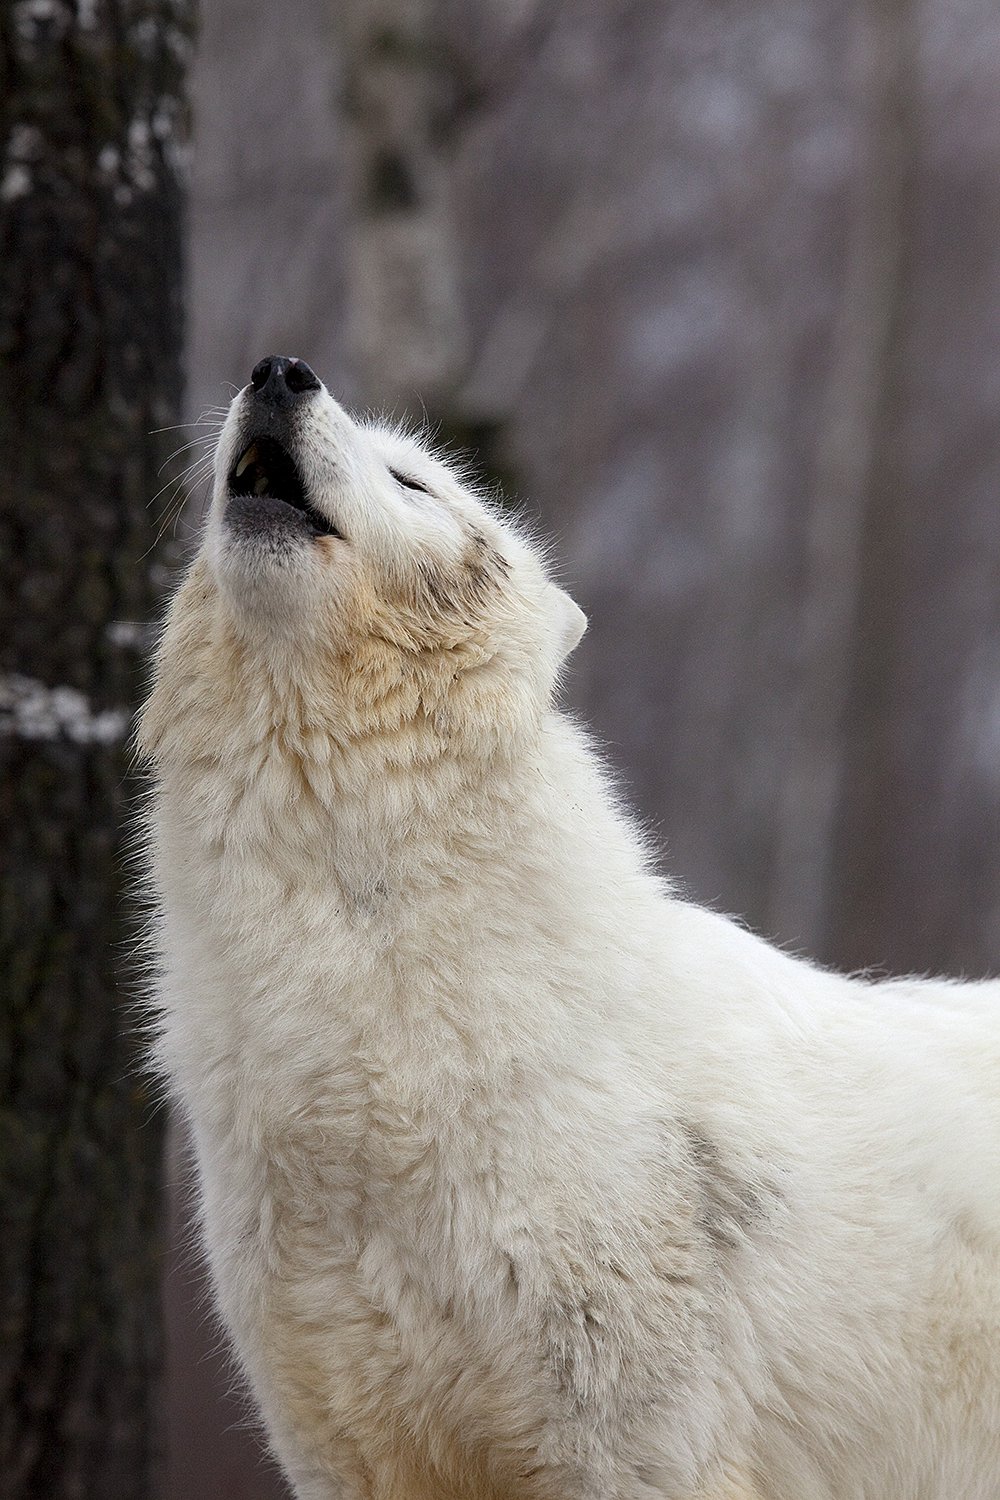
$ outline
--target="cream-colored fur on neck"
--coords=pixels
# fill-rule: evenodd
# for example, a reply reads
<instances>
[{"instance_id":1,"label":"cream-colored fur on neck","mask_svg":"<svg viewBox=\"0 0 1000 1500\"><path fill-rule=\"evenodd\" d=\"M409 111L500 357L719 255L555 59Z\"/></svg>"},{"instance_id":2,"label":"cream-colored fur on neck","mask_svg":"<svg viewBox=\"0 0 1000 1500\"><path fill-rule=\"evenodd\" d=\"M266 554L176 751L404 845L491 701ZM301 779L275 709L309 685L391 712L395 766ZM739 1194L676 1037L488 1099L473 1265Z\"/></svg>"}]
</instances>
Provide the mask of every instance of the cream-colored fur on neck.
<instances>
[{"instance_id":1,"label":"cream-colored fur on neck","mask_svg":"<svg viewBox=\"0 0 1000 1500\"><path fill-rule=\"evenodd\" d=\"M220 1309L282 1465L302 1500L991 1500L1000 1492L1000 988L939 983L864 984L822 972L676 896L660 879L587 740L552 703L560 660L582 632L582 615L548 577L535 549L411 437L354 422L321 390L301 403L293 449L312 502L342 533L293 543L237 534L226 518L227 480L245 430L248 396L238 397L219 445L216 493L203 547L171 610L139 739L156 781L148 815L151 883L158 909L155 1055L194 1131L205 1242ZM431 493L407 491L391 472L415 479Z\"/></svg>"}]
</instances>

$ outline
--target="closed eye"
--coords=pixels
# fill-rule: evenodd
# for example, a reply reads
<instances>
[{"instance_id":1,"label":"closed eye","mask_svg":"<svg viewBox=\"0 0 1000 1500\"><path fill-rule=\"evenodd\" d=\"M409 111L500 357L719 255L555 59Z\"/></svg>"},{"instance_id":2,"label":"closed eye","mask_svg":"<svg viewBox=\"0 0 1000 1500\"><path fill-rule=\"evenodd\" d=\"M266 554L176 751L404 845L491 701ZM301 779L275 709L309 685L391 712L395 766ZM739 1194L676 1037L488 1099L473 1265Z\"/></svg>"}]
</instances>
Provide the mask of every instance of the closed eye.
<instances>
[{"instance_id":1,"label":"closed eye","mask_svg":"<svg viewBox=\"0 0 1000 1500\"><path fill-rule=\"evenodd\" d=\"M391 468L390 467L389 472L392 478L399 484L404 487L429 495L432 493L426 485Z\"/></svg>"}]
</instances>

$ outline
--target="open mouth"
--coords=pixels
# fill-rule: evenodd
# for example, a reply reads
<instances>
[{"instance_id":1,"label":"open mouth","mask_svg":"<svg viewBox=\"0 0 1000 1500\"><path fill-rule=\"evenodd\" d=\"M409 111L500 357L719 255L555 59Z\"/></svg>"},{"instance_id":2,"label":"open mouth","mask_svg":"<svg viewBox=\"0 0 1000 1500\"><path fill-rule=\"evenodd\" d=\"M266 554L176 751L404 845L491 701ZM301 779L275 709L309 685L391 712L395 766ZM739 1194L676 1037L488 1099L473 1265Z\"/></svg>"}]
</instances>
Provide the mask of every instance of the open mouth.
<instances>
[{"instance_id":1,"label":"open mouth","mask_svg":"<svg viewBox=\"0 0 1000 1500\"><path fill-rule=\"evenodd\" d=\"M340 533L330 521L311 505L307 497L303 480L293 459L284 447L274 439L261 437L255 440L244 449L229 475L229 490L232 497L258 497L281 501L302 515L316 534L340 537Z\"/></svg>"}]
</instances>

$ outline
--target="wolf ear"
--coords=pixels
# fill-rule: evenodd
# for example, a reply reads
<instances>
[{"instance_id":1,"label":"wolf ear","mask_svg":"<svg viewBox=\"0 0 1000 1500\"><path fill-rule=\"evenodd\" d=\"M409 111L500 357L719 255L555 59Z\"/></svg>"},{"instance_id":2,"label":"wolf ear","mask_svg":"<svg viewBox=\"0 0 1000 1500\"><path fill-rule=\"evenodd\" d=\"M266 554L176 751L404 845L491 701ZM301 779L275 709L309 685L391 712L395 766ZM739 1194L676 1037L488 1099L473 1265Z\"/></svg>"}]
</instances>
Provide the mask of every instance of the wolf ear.
<instances>
[{"instance_id":1,"label":"wolf ear","mask_svg":"<svg viewBox=\"0 0 1000 1500\"><path fill-rule=\"evenodd\" d=\"M556 624L556 637L559 662L565 660L579 642L587 627L587 618L582 610L565 591L553 584L549 586L551 598L551 606Z\"/></svg>"}]
</instances>

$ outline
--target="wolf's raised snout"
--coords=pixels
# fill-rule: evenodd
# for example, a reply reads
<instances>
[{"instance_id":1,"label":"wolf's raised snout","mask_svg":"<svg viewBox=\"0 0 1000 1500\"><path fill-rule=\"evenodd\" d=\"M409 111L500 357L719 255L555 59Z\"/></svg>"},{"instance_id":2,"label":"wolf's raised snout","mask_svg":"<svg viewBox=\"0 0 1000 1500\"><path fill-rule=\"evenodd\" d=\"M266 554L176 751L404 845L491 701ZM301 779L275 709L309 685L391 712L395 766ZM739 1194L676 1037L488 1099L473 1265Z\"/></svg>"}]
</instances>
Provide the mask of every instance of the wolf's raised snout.
<instances>
[{"instance_id":1,"label":"wolf's raised snout","mask_svg":"<svg viewBox=\"0 0 1000 1500\"><path fill-rule=\"evenodd\" d=\"M258 399L268 405L280 408L289 408L305 394L320 389L320 381L307 363L300 359L281 356L266 356L255 366L251 376L251 388Z\"/></svg>"}]
</instances>

